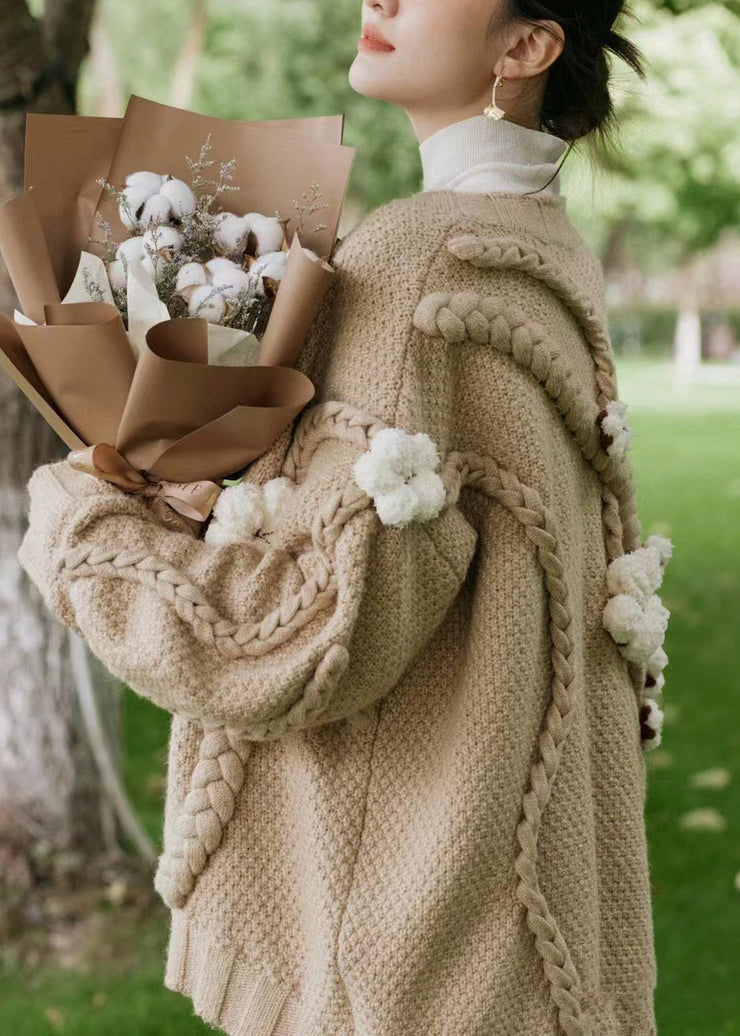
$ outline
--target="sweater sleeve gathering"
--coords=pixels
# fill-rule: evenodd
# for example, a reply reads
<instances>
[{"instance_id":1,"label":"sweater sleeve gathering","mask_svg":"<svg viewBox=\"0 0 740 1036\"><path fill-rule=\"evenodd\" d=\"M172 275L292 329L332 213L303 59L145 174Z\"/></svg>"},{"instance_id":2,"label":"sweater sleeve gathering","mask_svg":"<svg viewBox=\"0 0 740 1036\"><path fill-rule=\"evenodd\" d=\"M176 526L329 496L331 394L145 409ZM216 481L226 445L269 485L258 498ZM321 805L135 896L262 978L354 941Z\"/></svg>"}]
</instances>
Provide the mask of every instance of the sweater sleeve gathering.
<instances>
[{"instance_id":1,"label":"sweater sleeve gathering","mask_svg":"<svg viewBox=\"0 0 740 1036\"><path fill-rule=\"evenodd\" d=\"M388 693L436 630L465 580L478 535L455 504L428 520L385 526L372 506L354 506L364 496L349 476L359 448L351 441L329 436L318 442L292 495L281 528L281 546L264 552L247 541L217 546L162 527L141 499L60 462L38 466L29 482L30 520L17 557L60 622L84 637L93 653L136 692L166 710L212 726L226 725L256 739L277 737L293 729L324 724L354 715ZM316 529L331 545L331 564L316 546Z\"/></svg>"}]
</instances>

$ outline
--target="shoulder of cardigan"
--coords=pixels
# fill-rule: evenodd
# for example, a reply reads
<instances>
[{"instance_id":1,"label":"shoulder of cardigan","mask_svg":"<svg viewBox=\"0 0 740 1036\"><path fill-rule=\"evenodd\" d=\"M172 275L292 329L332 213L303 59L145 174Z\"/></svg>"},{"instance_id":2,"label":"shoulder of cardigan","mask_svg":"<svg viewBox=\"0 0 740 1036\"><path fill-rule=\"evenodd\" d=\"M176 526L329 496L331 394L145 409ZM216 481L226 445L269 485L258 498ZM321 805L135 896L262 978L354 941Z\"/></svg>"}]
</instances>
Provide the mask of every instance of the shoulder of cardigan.
<instances>
[{"instance_id":1,"label":"shoulder of cardigan","mask_svg":"<svg viewBox=\"0 0 740 1036\"><path fill-rule=\"evenodd\" d=\"M495 233L521 240L535 238L548 245L576 249L587 249L579 231L570 219L567 209L567 197L562 195L524 195L512 192L473 193L450 190L430 190L392 199L371 210L342 240L342 244L355 235L370 234L391 222L401 221L406 227L422 222L436 222L442 226L461 222L471 232Z\"/></svg>"}]
</instances>

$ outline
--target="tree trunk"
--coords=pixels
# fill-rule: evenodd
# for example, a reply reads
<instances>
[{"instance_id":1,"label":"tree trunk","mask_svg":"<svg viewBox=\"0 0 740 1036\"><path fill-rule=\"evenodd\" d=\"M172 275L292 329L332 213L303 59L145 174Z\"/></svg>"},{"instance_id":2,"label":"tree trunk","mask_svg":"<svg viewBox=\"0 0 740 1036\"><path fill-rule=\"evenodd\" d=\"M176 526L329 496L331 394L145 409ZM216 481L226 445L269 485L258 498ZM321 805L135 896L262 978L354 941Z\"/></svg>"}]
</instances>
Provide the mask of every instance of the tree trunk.
<instances>
[{"instance_id":1,"label":"tree trunk","mask_svg":"<svg viewBox=\"0 0 740 1036\"><path fill-rule=\"evenodd\" d=\"M0 884L33 885L33 848L42 845L51 852L62 849L88 860L115 846L116 835L111 808L101 794L101 783L88 743L72 676L67 630L47 611L37 590L20 568L16 555L25 528L26 484L35 466L65 456L66 449L8 377L0 377L0 648L3 660L3 678L0 682ZM23 149L26 112L74 113L77 77L85 54L94 0L47 0L42 20L33 18L23 0L0 0L0 201L23 190ZM100 702L104 726L117 744L119 691L112 680L102 687ZM4 268L0 274L0 306L9 312L15 302Z\"/></svg>"}]
</instances>

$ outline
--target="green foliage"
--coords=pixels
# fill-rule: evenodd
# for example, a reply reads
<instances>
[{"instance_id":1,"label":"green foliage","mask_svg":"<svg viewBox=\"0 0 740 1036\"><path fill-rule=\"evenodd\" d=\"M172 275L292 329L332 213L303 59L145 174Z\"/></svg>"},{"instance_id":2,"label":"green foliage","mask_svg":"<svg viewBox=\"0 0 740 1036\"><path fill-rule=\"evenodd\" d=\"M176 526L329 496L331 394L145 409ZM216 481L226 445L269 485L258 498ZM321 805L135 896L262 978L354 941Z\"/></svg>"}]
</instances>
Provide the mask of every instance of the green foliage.
<instances>
[{"instance_id":1,"label":"green foliage","mask_svg":"<svg viewBox=\"0 0 740 1036\"><path fill-rule=\"evenodd\" d=\"M624 241L628 251L639 258L644 271L670 268L715 243L724 228L740 224L740 193L737 188L740 159L740 142L733 128L740 118L740 19L727 5L718 3L690 4L680 17L658 9L648 0L638 0L633 7L640 20L637 29L627 22L621 29L641 48L648 60L648 82L636 88L634 75L625 80L615 67L614 88L623 154L605 162L598 175L599 197L588 202L578 187L578 177L569 180L564 169L564 193L572 195L571 214L585 229L585 235L599 250L617 224L626 227Z\"/></svg>"}]
</instances>

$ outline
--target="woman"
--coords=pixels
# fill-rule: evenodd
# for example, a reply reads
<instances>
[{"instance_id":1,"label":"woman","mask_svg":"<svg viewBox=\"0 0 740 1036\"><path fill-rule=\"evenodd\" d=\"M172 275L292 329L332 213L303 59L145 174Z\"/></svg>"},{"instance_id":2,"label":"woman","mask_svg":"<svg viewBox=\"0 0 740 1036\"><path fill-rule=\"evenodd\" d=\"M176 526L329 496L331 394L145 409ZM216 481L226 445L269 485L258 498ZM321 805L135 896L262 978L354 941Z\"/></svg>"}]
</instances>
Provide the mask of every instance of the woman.
<instances>
[{"instance_id":1,"label":"woman","mask_svg":"<svg viewBox=\"0 0 740 1036\"><path fill-rule=\"evenodd\" d=\"M132 689L173 713L163 850L154 884L173 912L165 984L189 996L200 1017L234 1036L455 1036L654 1033L655 968L644 810L644 749L659 742L666 611L656 593L672 544L655 535L642 544L628 453L631 435L616 389L599 264L568 219L555 164L568 143L605 131L611 116L605 47L639 68L634 48L611 30L622 3L570 0L365 0L361 22L394 49L360 47L349 76L355 90L403 106L419 139L425 190L378 207L342 241L334 256L338 275L297 365L318 386L315 399L237 486L222 493L207 543L161 527L141 499L57 462L37 469L30 480L30 524L18 556L58 616ZM282 488L271 532L239 533L246 506L266 486Z\"/></svg>"}]
</instances>

